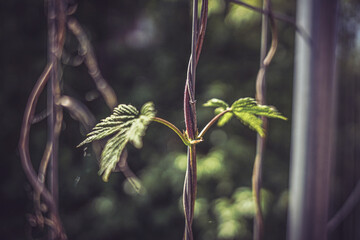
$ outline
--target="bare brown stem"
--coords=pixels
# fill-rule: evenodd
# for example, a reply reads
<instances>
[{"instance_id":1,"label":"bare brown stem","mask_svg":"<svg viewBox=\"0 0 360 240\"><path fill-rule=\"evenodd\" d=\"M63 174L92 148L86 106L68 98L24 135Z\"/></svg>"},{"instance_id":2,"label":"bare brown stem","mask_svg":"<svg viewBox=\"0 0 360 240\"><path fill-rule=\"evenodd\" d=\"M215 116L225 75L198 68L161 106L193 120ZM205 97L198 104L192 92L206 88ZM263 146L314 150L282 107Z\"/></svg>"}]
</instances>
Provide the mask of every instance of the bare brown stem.
<instances>
[{"instance_id":1,"label":"bare brown stem","mask_svg":"<svg viewBox=\"0 0 360 240\"><path fill-rule=\"evenodd\" d=\"M200 20L200 27L198 39L198 43L196 49L196 65L198 63L202 48L204 40L207 25L208 9L208 0L202 0L202 4Z\"/></svg>"},{"instance_id":2,"label":"bare brown stem","mask_svg":"<svg viewBox=\"0 0 360 240\"><path fill-rule=\"evenodd\" d=\"M85 58L85 63L88 69L90 75L93 79L95 83L97 88L104 98L106 103L111 110L118 105L117 99L116 95L114 91L104 78L101 73L97 63L93 49L90 42L87 37L84 31L79 23L76 19L72 17L67 22L68 27L77 38L81 47L81 51Z\"/></svg>"},{"instance_id":3,"label":"bare brown stem","mask_svg":"<svg viewBox=\"0 0 360 240\"><path fill-rule=\"evenodd\" d=\"M33 119L37 101L47 82L50 74L51 69L53 68L53 64L48 64L38 80L37 81L30 95L25 109L21 131L20 136L19 145L19 149L21 161L24 171L30 183L33 187L35 191L40 193L44 200L48 208L53 214L56 218L56 232L58 232L61 237L60 239L67 239L64 231L58 214L58 210L55 203L53 198L49 191L45 188L44 184L40 182L38 177L32 165L30 156L29 151L29 137L32 120Z\"/></svg>"},{"instance_id":4,"label":"bare brown stem","mask_svg":"<svg viewBox=\"0 0 360 240\"><path fill-rule=\"evenodd\" d=\"M45 179L47 167L48 165L52 150L52 146L51 141L48 141L45 148L42 159L40 163L38 174L38 178L41 183L43 184L45 183ZM34 194L35 216L36 214L37 219L40 224L41 227L43 227L43 217L42 213L47 209L43 209L43 208L41 204L41 192L35 191Z\"/></svg>"},{"instance_id":5,"label":"bare brown stem","mask_svg":"<svg viewBox=\"0 0 360 240\"><path fill-rule=\"evenodd\" d=\"M128 154L126 149L124 149L124 150L121 154L120 159L115 170L117 171L121 171L124 175L127 180L131 185L137 193L141 193L142 186L141 185L140 180L129 167L127 162L127 158Z\"/></svg>"},{"instance_id":6,"label":"bare brown stem","mask_svg":"<svg viewBox=\"0 0 360 240\"><path fill-rule=\"evenodd\" d=\"M96 122L96 120L94 116L88 108L82 103L76 99L72 97L63 95L60 100L60 105L66 109L74 119L78 121L84 128L87 133L91 131L91 129L95 126ZM100 141L96 141L92 142L92 149L95 153L98 162L100 162L100 158L104 140L98 140Z\"/></svg>"},{"instance_id":7,"label":"bare brown stem","mask_svg":"<svg viewBox=\"0 0 360 240\"><path fill-rule=\"evenodd\" d=\"M67 65L76 67L80 65L84 62L84 56L78 54L74 56L70 55L67 51L63 50L62 57L61 55L62 63Z\"/></svg>"},{"instance_id":8,"label":"bare brown stem","mask_svg":"<svg viewBox=\"0 0 360 240\"><path fill-rule=\"evenodd\" d=\"M96 122L96 120L94 116L86 106L79 101L72 97L63 95L60 99L60 105L70 112L71 116L76 120L81 123L84 128L86 132L90 132L93 127L95 126Z\"/></svg>"},{"instance_id":9,"label":"bare brown stem","mask_svg":"<svg viewBox=\"0 0 360 240\"><path fill-rule=\"evenodd\" d=\"M271 4L270 0L263 0L263 11L268 12L268 15L263 14L262 19L262 29L261 33L262 37L261 41L260 62L260 66L256 81L256 99L259 104L264 105L266 104L266 78L265 78L267 66L269 65L276 51L278 40L276 27L272 11L271 10ZM253 240L259 240L263 239L264 233L264 224L263 215L261 207L261 196L262 174L262 168L264 157L265 147L266 141L266 137L261 137L258 133L257 138L256 156L254 163L252 179L252 186L253 198L255 205L254 231L253 236ZM267 54L268 29L269 21L270 21L271 30L272 34L272 41L270 49ZM267 128L267 118L261 117L263 124L264 131L266 132Z\"/></svg>"},{"instance_id":10,"label":"bare brown stem","mask_svg":"<svg viewBox=\"0 0 360 240\"><path fill-rule=\"evenodd\" d=\"M50 192L53 197L57 209L58 195L58 147L59 137L61 129L63 115L62 108L59 103L61 93L60 86L61 71L60 62L65 36L65 27L66 17L64 0L49 0L48 2L48 60L53 66L50 72L48 90L48 110L50 114L48 120L48 126L49 132L48 137L51 147L49 162L47 165L48 184ZM58 233L51 228L49 229L49 239L54 240L58 237ZM57 218L51 210L49 213L51 222L56 223L56 217Z\"/></svg>"},{"instance_id":11,"label":"bare brown stem","mask_svg":"<svg viewBox=\"0 0 360 240\"><path fill-rule=\"evenodd\" d=\"M354 189L341 207L336 213L329 221L327 225L327 230L328 234L331 234L339 225L354 209L359 204L360 200L360 182L359 180Z\"/></svg>"},{"instance_id":12,"label":"bare brown stem","mask_svg":"<svg viewBox=\"0 0 360 240\"><path fill-rule=\"evenodd\" d=\"M183 204L185 217L185 224L186 222L184 234L183 240L193 240L192 226L196 195L197 187L197 174L196 151L196 145L192 145L188 147L187 159L188 157L187 167L184 184Z\"/></svg>"},{"instance_id":13,"label":"bare brown stem","mask_svg":"<svg viewBox=\"0 0 360 240\"><path fill-rule=\"evenodd\" d=\"M277 13L271 12L265 9L256 7L239 0L224 0L230 2L245 7L259 13L267 15L272 14L274 19L288 23L292 25L295 29L303 38L307 40L307 42L311 43L311 39L309 35L302 27L297 25L295 19L293 19L293 18L280 13Z\"/></svg>"},{"instance_id":14,"label":"bare brown stem","mask_svg":"<svg viewBox=\"0 0 360 240\"><path fill-rule=\"evenodd\" d=\"M77 7L75 6L65 10L65 0L46 0L47 7L48 27L48 64L43 73L35 85L29 97L24 116L19 144L19 149L23 167L27 177L34 190L35 218L32 218L33 222L41 226L46 225L50 227L48 239L53 240L58 239L62 240L67 238L62 226L61 221L59 217L57 204L58 198L58 141L61 129L63 115L62 111L62 107L69 109L73 116L82 123L88 132L95 124L95 119L91 113L82 105L74 99L66 96L61 97L60 81L62 73L60 60L63 58L67 15L73 14ZM73 18L69 22L68 28L74 32L79 41L85 56L78 56L77 61L72 63L78 64L84 58L90 74L94 80L99 90L103 95L107 104L111 108L115 107L117 103L116 97L114 92L101 75L91 46L79 24ZM48 125L49 131L48 140L39 168L38 174L36 174L31 162L29 151L29 138L31 123L41 120L48 116ZM46 111L38 118L34 120L34 114L38 98L47 82L49 82L48 87L48 106ZM48 180L49 191L45 186L45 176ZM48 217L43 216L43 212L48 212ZM43 200L45 204L41 204Z\"/></svg>"},{"instance_id":15,"label":"bare brown stem","mask_svg":"<svg viewBox=\"0 0 360 240\"><path fill-rule=\"evenodd\" d=\"M41 182L44 183L45 181L46 170L49 162L50 157L52 150L52 146L53 146L49 140L46 145L40 165L38 173L38 177Z\"/></svg>"},{"instance_id":16,"label":"bare brown stem","mask_svg":"<svg viewBox=\"0 0 360 240\"><path fill-rule=\"evenodd\" d=\"M36 123L40 122L48 117L51 114L48 111L48 109L45 109L39 113L35 115L34 116L33 121L32 119L32 124L36 124Z\"/></svg>"}]
</instances>

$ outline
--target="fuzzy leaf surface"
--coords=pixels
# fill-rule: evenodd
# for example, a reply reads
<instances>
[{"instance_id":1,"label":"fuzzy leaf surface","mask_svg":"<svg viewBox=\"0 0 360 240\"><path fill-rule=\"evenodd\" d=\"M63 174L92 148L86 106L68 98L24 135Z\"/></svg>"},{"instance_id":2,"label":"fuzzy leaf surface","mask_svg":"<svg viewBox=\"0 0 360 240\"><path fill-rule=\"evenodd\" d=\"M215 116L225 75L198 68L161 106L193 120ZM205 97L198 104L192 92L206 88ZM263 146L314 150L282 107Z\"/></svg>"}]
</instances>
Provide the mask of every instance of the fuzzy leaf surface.
<instances>
[{"instance_id":1,"label":"fuzzy leaf surface","mask_svg":"<svg viewBox=\"0 0 360 240\"><path fill-rule=\"evenodd\" d=\"M234 102L231 107L232 111L235 115L243 124L248 126L250 129L255 130L262 138L265 134L263 127L262 128L263 123L262 119L257 116L262 116L270 118L277 118L281 119L286 120L287 118L283 116L273 107L258 104L255 99L247 97L249 98L241 98Z\"/></svg>"},{"instance_id":2,"label":"fuzzy leaf surface","mask_svg":"<svg viewBox=\"0 0 360 240\"><path fill-rule=\"evenodd\" d=\"M216 107L216 111L222 111L226 110L229 106L225 101L215 98L209 100L202 106L211 107Z\"/></svg>"},{"instance_id":3,"label":"fuzzy leaf surface","mask_svg":"<svg viewBox=\"0 0 360 240\"><path fill-rule=\"evenodd\" d=\"M218 126L222 126L231 120L234 115L245 125L251 129L256 131L262 138L265 134L263 127L262 129L263 121L257 116L262 116L270 118L276 118L286 120L288 119L280 114L274 107L263 105L258 104L255 99L247 97L248 98L241 98L235 101L230 107L231 111L226 113L218 119ZM222 100L218 99L212 99L205 103L204 106L215 107L215 114L220 114L229 108L228 104Z\"/></svg>"},{"instance_id":4,"label":"fuzzy leaf surface","mask_svg":"<svg viewBox=\"0 0 360 240\"><path fill-rule=\"evenodd\" d=\"M231 112L227 112L229 113L225 113L222 117L220 117L217 124L219 127L223 126L232 119L232 118L234 114Z\"/></svg>"},{"instance_id":5,"label":"fuzzy leaf surface","mask_svg":"<svg viewBox=\"0 0 360 240\"><path fill-rule=\"evenodd\" d=\"M283 116L282 116L280 112L278 112L276 108L270 106L257 104L257 102L252 98L241 98L233 103L231 107L232 108L234 113L237 112L245 112L259 116L263 116L271 118L277 118L285 120L287 120L287 118Z\"/></svg>"},{"instance_id":6,"label":"fuzzy leaf surface","mask_svg":"<svg viewBox=\"0 0 360 240\"><path fill-rule=\"evenodd\" d=\"M129 141L137 148L142 148L142 138L144 135L148 125L155 116L154 104L150 101L142 106L140 113L134 106L130 105L121 104L116 107L113 112L112 115L100 121L87 136L87 137L83 142L78 145L78 147L96 140L99 140L106 137L112 136L105 146L101 154L99 175L102 175L104 181L107 181L110 174L115 168L120 159L120 155Z\"/></svg>"},{"instance_id":7,"label":"fuzzy leaf surface","mask_svg":"<svg viewBox=\"0 0 360 240\"><path fill-rule=\"evenodd\" d=\"M259 118L253 114L245 112L234 112L235 115L243 124L247 126L251 129L255 131L262 137L265 135L264 130L262 127L263 122L261 118Z\"/></svg>"}]
</instances>

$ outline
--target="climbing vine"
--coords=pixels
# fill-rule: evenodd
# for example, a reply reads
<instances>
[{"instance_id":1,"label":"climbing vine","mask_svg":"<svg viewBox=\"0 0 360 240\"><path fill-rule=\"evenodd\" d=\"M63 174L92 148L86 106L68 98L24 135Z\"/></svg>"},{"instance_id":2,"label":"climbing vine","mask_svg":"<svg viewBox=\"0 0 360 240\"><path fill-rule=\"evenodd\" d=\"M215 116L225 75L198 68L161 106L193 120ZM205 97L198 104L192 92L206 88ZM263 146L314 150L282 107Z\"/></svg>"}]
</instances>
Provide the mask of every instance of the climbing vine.
<instances>
[{"instance_id":1,"label":"climbing vine","mask_svg":"<svg viewBox=\"0 0 360 240\"><path fill-rule=\"evenodd\" d=\"M193 240L192 225L193 221L197 188L197 160L196 145L206 140L205 133L215 124L221 127L231 120L236 119L258 133L260 139L264 138L267 130L266 125L266 118L287 119L276 108L265 105L263 93L257 93L256 99L248 97L237 99L231 105L222 100L214 98L207 101L203 106L214 108L214 117L199 131L197 120L195 91L196 81L196 71L206 32L209 6L208 0L202 0L200 5L198 0L192 0L192 32L191 49L184 87L184 113L185 129L181 130L172 123L156 115L155 105L151 102L145 103L140 110L131 105L119 104L114 91L101 74L91 44L77 19L72 16L78 7L62 0L47 0L48 10L49 33L48 62L43 73L36 84L29 98L24 116L19 146L21 158L24 170L34 190L34 203L35 213L30 218L33 225L49 228L49 239L67 239L58 211L57 188L57 166L58 142L62 121L63 109L67 110L79 121L83 124L88 133L86 138L78 147L91 143L99 158L100 174L104 181L108 181L110 174L119 168L126 176L133 175L127 166L127 156L126 147L129 142L136 148L140 148L144 145L142 139L151 122L157 122L171 129L181 140L187 148L187 168L185 174L183 193L183 204L185 219L184 240ZM74 98L63 94L60 87L60 81L62 77L61 68L62 64L79 65L83 63L87 67L90 75L109 108L113 110L112 114L95 125L94 117L83 104ZM38 172L34 169L29 153L29 137L31 125L40 119L35 114L37 101L46 84L48 84L49 106L45 115L49 119L48 123L50 132L42 160ZM276 51L277 37L274 19L285 18L272 13L271 8L267 6L263 9L255 8L240 1L229 1L235 4L243 5L263 14L265 18L269 18L272 32L272 44L269 51L262 56L257 83L257 89L263 88L258 82L264 81L265 71ZM66 52L64 39L67 33L74 35L78 41L79 47L78 55L74 57L69 57ZM253 196L259 212L260 206L260 197L258 193ZM98 140L106 140L103 149ZM46 185L46 175L50 176L48 185Z\"/></svg>"}]
</instances>

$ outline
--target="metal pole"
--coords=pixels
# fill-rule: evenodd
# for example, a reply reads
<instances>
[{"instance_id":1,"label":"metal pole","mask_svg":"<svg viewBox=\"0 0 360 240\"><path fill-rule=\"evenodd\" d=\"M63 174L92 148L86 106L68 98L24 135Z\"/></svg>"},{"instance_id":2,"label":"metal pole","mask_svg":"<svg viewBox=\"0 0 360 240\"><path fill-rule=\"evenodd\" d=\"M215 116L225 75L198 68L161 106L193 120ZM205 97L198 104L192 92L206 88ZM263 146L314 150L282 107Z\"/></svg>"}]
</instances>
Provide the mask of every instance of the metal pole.
<instances>
[{"instance_id":1,"label":"metal pole","mask_svg":"<svg viewBox=\"0 0 360 240\"><path fill-rule=\"evenodd\" d=\"M293 123L292 136L292 147L290 189L290 195L287 240L326 240L326 227L328 219L329 188L330 182L330 167L334 155L335 115L336 84L335 77L335 55L337 20L337 0L298 0L297 5L297 25L302 27L310 35L310 41L297 34L296 43L294 85Z\"/></svg>"}]
</instances>

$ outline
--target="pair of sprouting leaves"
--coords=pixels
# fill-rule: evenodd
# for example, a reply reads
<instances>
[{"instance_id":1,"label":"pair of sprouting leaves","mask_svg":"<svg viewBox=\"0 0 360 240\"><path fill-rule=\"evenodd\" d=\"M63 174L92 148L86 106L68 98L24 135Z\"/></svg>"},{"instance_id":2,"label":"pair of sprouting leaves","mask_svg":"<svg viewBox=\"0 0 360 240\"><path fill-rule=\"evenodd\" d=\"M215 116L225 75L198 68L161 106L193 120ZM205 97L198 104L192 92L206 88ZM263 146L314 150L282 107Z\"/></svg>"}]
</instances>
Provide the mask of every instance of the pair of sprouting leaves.
<instances>
[{"instance_id":1,"label":"pair of sprouting leaves","mask_svg":"<svg viewBox=\"0 0 360 240\"><path fill-rule=\"evenodd\" d=\"M142 106L140 112L132 105L119 104L114 110L112 115L100 121L87 136L87 138L77 146L79 147L85 144L111 136L104 148L101 155L99 175L102 175L104 181L108 181L109 174L115 170L116 166L120 160L121 153L123 152L127 143L130 142L137 148L142 148L142 139L149 124L155 117L155 110L153 102L148 102ZM231 107L224 101L217 99L211 99L203 106L211 107L215 107L215 114L221 114L226 111L218 120L218 125L222 126L231 120L235 116L243 123L259 133L260 136L264 136L264 131L262 127L262 120L256 116L263 116L273 118L277 118L286 120L275 108L257 104L255 100L251 98L241 98L233 103Z\"/></svg>"}]
</instances>

